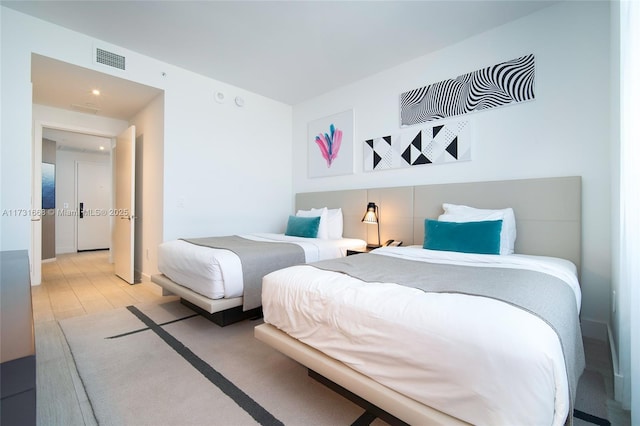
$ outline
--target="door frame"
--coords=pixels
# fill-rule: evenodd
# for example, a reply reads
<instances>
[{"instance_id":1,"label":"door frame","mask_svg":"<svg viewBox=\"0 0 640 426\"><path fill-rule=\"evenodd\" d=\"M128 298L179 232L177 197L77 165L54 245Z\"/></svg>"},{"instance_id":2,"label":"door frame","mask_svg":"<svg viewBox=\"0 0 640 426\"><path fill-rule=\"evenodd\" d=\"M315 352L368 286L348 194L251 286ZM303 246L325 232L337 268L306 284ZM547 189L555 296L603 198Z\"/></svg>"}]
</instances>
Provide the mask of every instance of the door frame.
<instances>
[{"instance_id":1,"label":"door frame","mask_svg":"<svg viewBox=\"0 0 640 426\"><path fill-rule=\"evenodd\" d=\"M47 128L109 138L112 140L111 144L113 147L115 135L98 129L76 126L66 123L39 120L35 120L33 127L32 154L32 171L31 206L34 211L40 211L42 204L42 149L43 129ZM31 262L31 285L37 285L41 284L42 278L42 259L42 222L39 216L31 218L31 243L30 250L32 257ZM77 241L74 244L77 250Z\"/></svg>"}]
</instances>

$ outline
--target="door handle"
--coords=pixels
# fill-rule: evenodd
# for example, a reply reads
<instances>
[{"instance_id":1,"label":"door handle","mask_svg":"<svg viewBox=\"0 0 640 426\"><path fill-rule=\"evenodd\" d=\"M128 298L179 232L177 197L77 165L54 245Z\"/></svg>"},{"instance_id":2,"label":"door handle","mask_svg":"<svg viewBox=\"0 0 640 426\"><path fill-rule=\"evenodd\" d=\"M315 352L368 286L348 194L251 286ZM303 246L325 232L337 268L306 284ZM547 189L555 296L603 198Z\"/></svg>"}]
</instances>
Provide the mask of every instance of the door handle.
<instances>
[{"instance_id":1,"label":"door handle","mask_svg":"<svg viewBox=\"0 0 640 426\"><path fill-rule=\"evenodd\" d=\"M84 216L84 203L80 202L82 203L79 203L79 217L81 220Z\"/></svg>"}]
</instances>

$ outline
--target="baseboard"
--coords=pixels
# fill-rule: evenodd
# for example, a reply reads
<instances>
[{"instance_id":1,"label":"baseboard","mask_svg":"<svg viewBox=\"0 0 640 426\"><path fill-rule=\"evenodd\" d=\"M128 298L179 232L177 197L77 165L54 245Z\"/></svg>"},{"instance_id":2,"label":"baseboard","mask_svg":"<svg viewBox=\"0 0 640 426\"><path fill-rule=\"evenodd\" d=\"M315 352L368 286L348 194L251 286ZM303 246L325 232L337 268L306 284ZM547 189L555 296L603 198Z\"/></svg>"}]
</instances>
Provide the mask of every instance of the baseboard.
<instances>
[{"instance_id":1,"label":"baseboard","mask_svg":"<svg viewBox=\"0 0 640 426\"><path fill-rule=\"evenodd\" d=\"M54 262L58 259L55 257L52 258L44 259L40 262L43 263L49 263Z\"/></svg>"},{"instance_id":2,"label":"baseboard","mask_svg":"<svg viewBox=\"0 0 640 426\"><path fill-rule=\"evenodd\" d=\"M75 247L56 247L56 254L57 254L76 253L77 251Z\"/></svg>"},{"instance_id":3,"label":"baseboard","mask_svg":"<svg viewBox=\"0 0 640 426\"><path fill-rule=\"evenodd\" d=\"M605 342L609 340L608 332L609 324L601 322L587 319L582 319L580 322L581 326L582 334L585 337Z\"/></svg>"}]
</instances>

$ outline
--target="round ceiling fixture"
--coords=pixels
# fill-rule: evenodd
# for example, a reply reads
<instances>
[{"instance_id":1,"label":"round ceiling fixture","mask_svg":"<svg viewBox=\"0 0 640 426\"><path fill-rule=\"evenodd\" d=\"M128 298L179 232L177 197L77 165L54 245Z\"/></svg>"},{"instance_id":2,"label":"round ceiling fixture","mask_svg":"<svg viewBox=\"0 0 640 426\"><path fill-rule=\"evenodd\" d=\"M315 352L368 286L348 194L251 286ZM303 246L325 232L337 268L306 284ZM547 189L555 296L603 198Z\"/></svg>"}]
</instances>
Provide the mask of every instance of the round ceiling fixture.
<instances>
[{"instance_id":1,"label":"round ceiling fixture","mask_svg":"<svg viewBox=\"0 0 640 426\"><path fill-rule=\"evenodd\" d=\"M219 91L217 91L214 96L216 101L216 102L220 103L224 103L225 99L225 94Z\"/></svg>"},{"instance_id":2,"label":"round ceiling fixture","mask_svg":"<svg viewBox=\"0 0 640 426\"><path fill-rule=\"evenodd\" d=\"M245 102L243 98L239 96L238 95L235 99L235 102L238 107L243 107L245 104Z\"/></svg>"}]
</instances>

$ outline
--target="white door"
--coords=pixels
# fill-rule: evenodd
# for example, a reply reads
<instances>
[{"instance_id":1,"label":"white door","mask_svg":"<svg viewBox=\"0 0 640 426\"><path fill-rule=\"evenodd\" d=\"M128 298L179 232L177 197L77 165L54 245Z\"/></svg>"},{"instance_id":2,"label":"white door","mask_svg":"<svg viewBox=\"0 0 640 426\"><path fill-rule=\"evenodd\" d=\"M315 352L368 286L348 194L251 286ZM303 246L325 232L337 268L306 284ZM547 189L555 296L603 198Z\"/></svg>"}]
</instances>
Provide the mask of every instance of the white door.
<instances>
[{"instance_id":1,"label":"white door","mask_svg":"<svg viewBox=\"0 0 640 426\"><path fill-rule=\"evenodd\" d=\"M114 232L114 252L115 274L130 284L134 284L134 264L135 188L135 126L131 126L117 137L115 152L115 187Z\"/></svg>"},{"instance_id":2,"label":"white door","mask_svg":"<svg viewBox=\"0 0 640 426\"><path fill-rule=\"evenodd\" d=\"M82 162L78 161L76 165L77 205L78 210L77 221L77 251L87 250L108 249L110 245L111 181L110 163Z\"/></svg>"}]
</instances>

